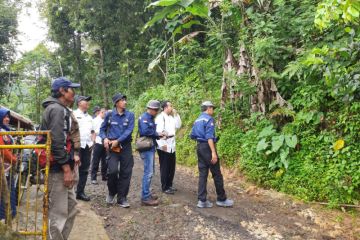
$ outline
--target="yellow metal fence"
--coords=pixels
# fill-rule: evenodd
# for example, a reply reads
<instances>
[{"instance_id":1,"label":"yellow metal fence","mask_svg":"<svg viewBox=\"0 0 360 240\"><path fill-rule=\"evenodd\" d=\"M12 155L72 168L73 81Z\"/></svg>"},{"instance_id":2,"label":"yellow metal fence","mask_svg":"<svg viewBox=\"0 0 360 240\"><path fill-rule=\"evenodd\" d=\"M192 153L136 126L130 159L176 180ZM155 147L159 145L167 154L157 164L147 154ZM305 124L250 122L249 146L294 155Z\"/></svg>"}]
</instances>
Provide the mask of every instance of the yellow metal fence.
<instances>
[{"instance_id":1,"label":"yellow metal fence","mask_svg":"<svg viewBox=\"0 0 360 240\"><path fill-rule=\"evenodd\" d=\"M46 240L47 236L48 222L49 195L48 190L48 180L50 164L51 139L49 131L11 131L7 132L0 132L0 137L6 136L10 136L14 139L16 139L15 144L7 145L0 145L0 220L7 225L10 229L27 238L31 236L35 239L39 238ZM41 135L46 136L46 142L43 144L24 144L24 136L39 136ZM4 162L4 149L11 149L17 157L17 162L12 164ZM34 153L35 149L46 149L46 165L44 168L39 165L39 156Z\"/></svg>"}]
</instances>

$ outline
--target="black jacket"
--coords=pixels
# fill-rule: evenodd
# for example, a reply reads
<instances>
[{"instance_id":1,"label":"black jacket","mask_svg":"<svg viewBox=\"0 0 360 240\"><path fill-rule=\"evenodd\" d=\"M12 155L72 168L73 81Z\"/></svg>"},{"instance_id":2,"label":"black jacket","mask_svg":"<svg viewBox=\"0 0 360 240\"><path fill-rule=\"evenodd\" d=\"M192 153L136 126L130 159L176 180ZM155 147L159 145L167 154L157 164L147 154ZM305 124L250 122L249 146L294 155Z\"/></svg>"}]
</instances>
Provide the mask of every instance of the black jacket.
<instances>
[{"instance_id":1,"label":"black jacket","mask_svg":"<svg viewBox=\"0 0 360 240\"><path fill-rule=\"evenodd\" d=\"M61 103L58 99L52 97L48 97L42 104L45 109L43 113L42 121L41 126L41 130L50 130L52 143L51 144L51 151L54 159L56 163L51 167L51 171L58 171L62 170L61 166L65 164L69 164L73 167L73 158L66 151L66 138L70 131L71 127L71 113L69 109Z\"/></svg>"}]
</instances>

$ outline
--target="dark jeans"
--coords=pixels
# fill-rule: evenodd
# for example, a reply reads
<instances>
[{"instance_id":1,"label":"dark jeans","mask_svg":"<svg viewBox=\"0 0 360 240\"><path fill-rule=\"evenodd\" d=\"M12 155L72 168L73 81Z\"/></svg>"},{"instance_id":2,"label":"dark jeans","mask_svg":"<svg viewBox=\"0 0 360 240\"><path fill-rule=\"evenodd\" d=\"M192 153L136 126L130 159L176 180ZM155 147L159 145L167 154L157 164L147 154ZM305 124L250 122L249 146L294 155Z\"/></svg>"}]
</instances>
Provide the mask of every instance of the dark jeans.
<instances>
[{"instance_id":1,"label":"dark jeans","mask_svg":"<svg viewBox=\"0 0 360 240\"><path fill-rule=\"evenodd\" d=\"M175 152L171 153L166 152L158 149L157 151L159 156L160 172L161 178L161 182L162 190L164 191L172 187L175 173L176 163L176 156Z\"/></svg>"},{"instance_id":2,"label":"dark jeans","mask_svg":"<svg viewBox=\"0 0 360 240\"><path fill-rule=\"evenodd\" d=\"M198 195L198 200L206 201L207 197L207 181L209 170L212 174L216 190L217 196L217 201L223 201L227 198L225 193L222 174L220 168L219 159L216 164L211 164L211 160L212 156L210 147L207 142L202 143L198 143L197 146L198 165L199 171Z\"/></svg>"},{"instance_id":3,"label":"dark jeans","mask_svg":"<svg viewBox=\"0 0 360 240\"><path fill-rule=\"evenodd\" d=\"M91 151L89 147L87 145L86 148L81 148L80 151L80 160L81 164L79 168L79 179L76 192L77 194L81 194L85 192L84 191L86 185L88 174L89 169L90 165Z\"/></svg>"},{"instance_id":4,"label":"dark jeans","mask_svg":"<svg viewBox=\"0 0 360 240\"><path fill-rule=\"evenodd\" d=\"M110 158L108 164L108 179L107 183L110 196L115 196L117 193L117 198L118 202L127 197L129 190L132 173L132 169L134 165L134 161L132 153L132 148L130 143L123 146L122 151L119 153L114 152L110 152Z\"/></svg>"},{"instance_id":5,"label":"dark jeans","mask_svg":"<svg viewBox=\"0 0 360 240\"><path fill-rule=\"evenodd\" d=\"M103 179L106 178L107 172L106 152L106 151L103 145L101 144L96 143L94 146L93 151L92 163L91 174L91 180L96 180L97 178L97 173L99 168L99 164L101 161L101 174Z\"/></svg>"}]
</instances>

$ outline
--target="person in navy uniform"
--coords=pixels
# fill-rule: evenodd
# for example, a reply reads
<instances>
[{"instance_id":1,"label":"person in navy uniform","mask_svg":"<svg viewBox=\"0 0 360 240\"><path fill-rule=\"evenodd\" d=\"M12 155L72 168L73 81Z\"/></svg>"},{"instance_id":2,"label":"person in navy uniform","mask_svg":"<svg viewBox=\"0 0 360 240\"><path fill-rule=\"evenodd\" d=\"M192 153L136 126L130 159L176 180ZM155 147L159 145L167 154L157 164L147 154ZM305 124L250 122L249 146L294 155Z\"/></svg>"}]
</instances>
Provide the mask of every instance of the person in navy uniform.
<instances>
[{"instance_id":1,"label":"person in navy uniform","mask_svg":"<svg viewBox=\"0 0 360 240\"><path fill-rule=\"evenodd\" d=\"M215 135L215 122L213 116L215 107L213 103L209 101L206 101L201 104L201 110L202 112L193 125L190 137L197 141L197 145L198 167L199 171L198 194L198 202L197 207L202 208L209 208L214 205L207 199L207 180L210 169L213 177L217 195L216 205L223 207L233 207L233 201L227 198L224 188L223 177L220 168L220 166L216 149L216 145L217 139Z\"/></svg>"},{"instance_id":2,"label":"person in navy uniform","mask_svg":"<svg viewBox=\"0 0 360 240\"><path fill-rule=\"evenodd\" d=\"M150 190L152 177L154 172L154 161L156 146L156 139L160 139L161 137L165 136L165 133L156 133L156 125L154 121L155 116L157 115L160 108L160 102L156 100L150 100L147 105L147 111L142 114L138 121L139 133L140 137L146 136L152 138L154 142L154 144L152 148L148 150L140 152L140 156L144 163L144 173L142 181L142 192L141 197L142 205L147 206L156 206L159 204L156 196L152 195Z\"/></svg>"},{"instance_id":3,"label":"person in navy uniform","mask_svg":"<svg viewBox=\"0 0 360 240\"><path fill-rule=\"evenodd\" d=\"M132 134L134 127L134 113L126 110L127 100L126 96L120 93L113 95L112 100L115 108L110 112L108 112L100 128L100 136L103 140L105 149L107 150L109 155L108 170L108 180L107 184L109 193L105 201L110 204L114 202L115 197L117 194L117 202L121 207L126 208L130 207L127 198L129 190L133 167L134 163L131 144L132 140Z\"/></svg>"}]
</instances>

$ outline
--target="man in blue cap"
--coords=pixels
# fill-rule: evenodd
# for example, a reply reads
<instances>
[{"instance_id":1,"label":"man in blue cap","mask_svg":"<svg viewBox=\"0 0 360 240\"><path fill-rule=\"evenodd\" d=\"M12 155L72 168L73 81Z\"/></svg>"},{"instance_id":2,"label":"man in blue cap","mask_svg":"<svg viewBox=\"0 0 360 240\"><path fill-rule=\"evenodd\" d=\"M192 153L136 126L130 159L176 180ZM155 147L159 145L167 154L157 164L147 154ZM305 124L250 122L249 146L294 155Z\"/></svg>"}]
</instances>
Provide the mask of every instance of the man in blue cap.
<instances>
[{"instance_id":1,"label":"man in blue cap","mask_svg":"<svg viewBox=\"0 0 360 240\"><path fill-rule=\"evenodd\" d=\"M50 168L49 183L49 199L50 203L49 212L49 239L68 239L70 233L73 226L75 217L77 213L76 207L76 203L74 188L74 165L80 163L79 152L75 151L72 143L71 152L67 148L67 144L69 143L71 126L72 126L70 106L74 103L75 89L80 87L80 84L74 83L63 77L61 77L54 80L51 87L51 97L47 98L42 104L45 109L43 113L41 127L42 130L50 130L52 143L51 147L51 151L54 161Z\"/></svg>"},{"instance_id":2,"label":"man in blue cap","mask_svg":"<svg viewBox=\"0 0 360 240\"><path fill-rule=\"evenodd\" d=\"M196 120L193 125L191 134L191 138L197 141L197 146L198 166L199 172L198 195L198 202L197 207L202 208L210 208L214 205L207 199L207 181L209 170L211 171L214 180L217 196L216 205L223 207L233 207L233 201L227 198L224 188L223 177L221 173L220 166L216 149L216 145L217 139L215 135L215 122L213 116L215 107L213 103L209 101L202 102L201 109L202 113Z\"/></svg>"},{"instance_id":3,"label":"man in blue cap","mask_svg":"<svg viewBox=\"0 0 360 240\"><path fill-rule=\"evenodd\" d=\"M130 207L127 198L129 190L132 173L132 170L134 163L131 144L132 140L132 134L134 127L134 113L126 110L127 100L125 95L119 93L114 95L112 99L114 106L113 110L107 114L100 128L100 136L103 140L105 149L107 150L109 155L108 170L108 180L107 184L109 193L105 201L110 204L114 202L115 197L117 194L117 202L121 207L126 208Z\"/></svg>"}]
</instances>

